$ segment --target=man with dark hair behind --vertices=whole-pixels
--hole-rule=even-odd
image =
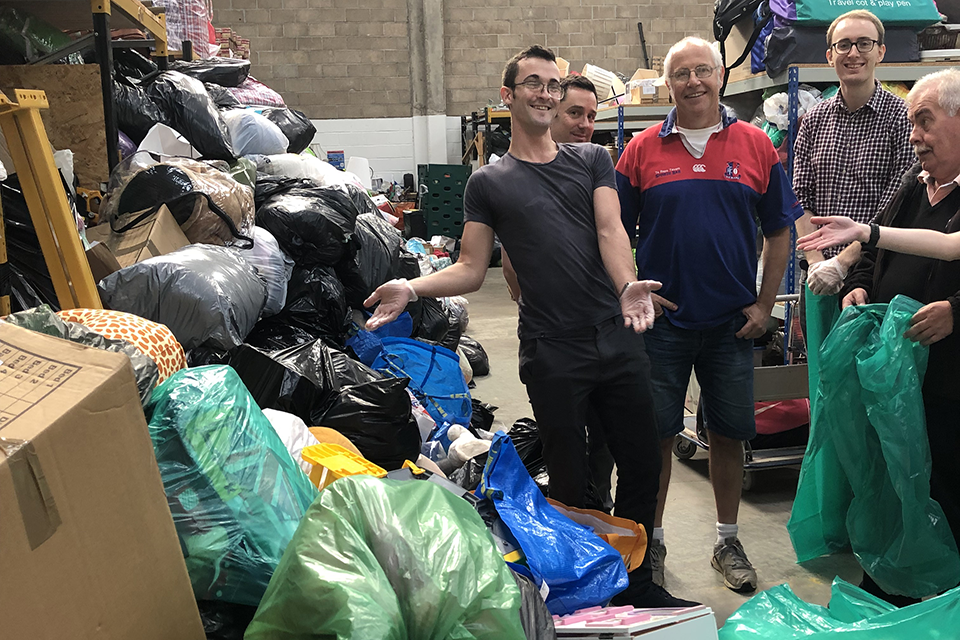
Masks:
[[[587,405],[595,407],[618,466],[617,514],[651,529],[656,508],[660,460],[656,420],[642,333],[654,322],[651,292],[661,286],[657,281],[637,281],[629,241],[621,223],[613,162],[604,148],[590,144],[556,144],[549,134],[563,92],[553,52],[535,45],[514,56],[505,68],[500,96],[511,112],[512,136],[509,152],[496,164],[484,166],[470,176],[464,196],[464,223],[460,257],[456,264],[436,273],[410,281],[396,280],[380,286],[364,304],[379,304],[367,325],[371,330],[393,320],[417,296],[451,296],[478,290],[485,278],[495,231],[511,255],[523,293],[519,303],[520,373],[538,423],[548,472],[550,496],[572,507],[584,507],[588,475],[585,426]],[[653,582],[649,557],[629,575],[629,586],[612,601],[639,607],[681,607],[696,604],[675,598]]]

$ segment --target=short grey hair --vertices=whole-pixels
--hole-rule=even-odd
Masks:
[[[720,53],[718,43],[712,43],[698,37],[691,36],[686,37],[679,41],[670,48],[664,60],[664,79],[666,80],[670,78],[673,56],[682,49],[690,45],[705,47],[710,49],[713,59],[714,66],[719,68],[723,66],[723,60]]]
[[[937,100],[940,107],[951,117],[955,117],[960,109],[960,70],[951,68],[923,76],[917,81],[907,96],[907,102],[912,104],[920,95],[935,89],[937,93]]]

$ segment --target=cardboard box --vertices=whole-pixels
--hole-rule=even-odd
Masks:
[[[109,224],[102,224],[86,229],[87,240],[91,242],[97,241],[103,243],[113,254],[123,268],[151,257],[164,255],[190,244],[171,213],[166,206],[162,206],[157,213],[146,219],[135,227],[123,233],[114,233]],[[133,221],[134,217],[123,217],[117,224],[122,224],[124,220]]]
[[[754,30],[753,16],[748,14],[734,24],[724,44],[725,51],[724,62],[724,68],[735,62],[745,49]],[[751,71],[751,59],[749,54],[745,61],[739,66],[730,71],[729,81],[735,81],[744,79],[753,75]]]
[[[638,69],[626,86],[630,96],[630,104],[665,104],[670,102],[669,89],[658,71],[644,69]]]
[[[14,640],[170,640],[201,640],[205,637],[143,414],[132,369],[126,356],[94,349],[0,323],[0,519],[0,602],[3,608],[0,636]]]
[[[570,68],[570,63],[563,58],[558,56],[556,59],[556,63],[558,66],[560,72],[561,78],[565,77],[569,74]]]

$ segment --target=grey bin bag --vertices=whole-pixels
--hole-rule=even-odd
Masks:
[[[243,249],[194,244],[165,255],[151,258],[122,269],[103,279],[99,285],[101,300],[107,308],[131,313],[167,325],[186,351],[201,346],[227,352],[240,345],[256,323],[266,302],[266,288],[255,269],[242,255]]]

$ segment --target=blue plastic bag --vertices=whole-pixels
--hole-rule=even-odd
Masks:
[[[498,513],[518,542],[526,557],[527,564],[543,594],[545,583],[548,590],[544,601],[552,614],[564,615],[586,607],[603,605],[629,585],[627,571],[620,553],[606,543],[590,529],[572,521],[549,504],[523,465],[509,436],[502,432],[496,432],[477,493],[493,501]]]
[[[469,425],[472,417],[471,397],[460,368],[458,355],[448,349],[407,338],[386,337],[382,339],[383,350],[372,365],[374,369],[390,376],[410,378],[409,388],[438,425],[445,423]]]
[[[371,332],[364,330],[358,330],[356,334],[348,339],[345,344],[353,349],[359,360],[368,366],[372,365],[383,349],[381,340],[385,337],[411,337],[413,326],[412,318],[408,312],[404,312],[393,321]]]

